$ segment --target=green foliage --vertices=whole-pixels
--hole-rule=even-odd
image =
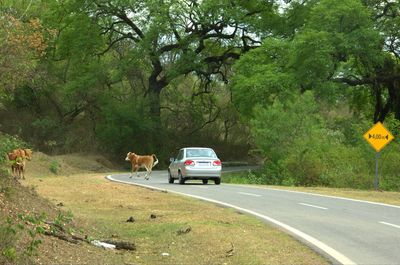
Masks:
[[[26,148],[28,147],[27,143],[26,143],[17,137],[15,136],[11,136],[0,132],[0,164],[5,162],[7,158],[6,159],[6,154],[11,151],[18,148]]]
[[[96,131],[104,149],[123,157],[128,151],[134,150],[139,153],[150,152],[154,152],[155,148],[151,145],[154,143],[154,137],[158,137],[160,133],[155,130],[156,127],[149,114],[149,109],[145,101],[141,101],[138,99],[131,99],[131,101],[122,103],[120,101],[107,98],[102,107],[102,112],[103,120],[99,122]]]
[[[285,10],[284,15],[287,19],[282,34],[288,38],[277,38],[273,35],[269,38],[264,40],[262,46],[249,52],[236,62],[232,79],[232,87],[235,104],[245,121],[249,121],[255,149],[264,157],[264,168],[257,179],[246,175],[246,181],[251,180],[257,184],[260,180],[267,184],[296,185],[318,185],[339,187],[372,188],[374,169],[374,153],[365,141],[361,137],[372,124],[369,120],[386,117],[386,124],[396,134],[399,129],[397,120],[399,116],[398,111],[394,109],[396,119],[385,114],[382,106],[394,101],[397,85],[391,78],[398,72],[392,58],[399,56],[392,50],[396,45],[389,39],[395,35],[392,30],[388,35],[386,42],[391,42],[392,46],[384,49],[383,33],[387,28],[376,30],[387,22],[398,9],[398,4],[379,5],[368,1],[351,0],[347,1],[317,0],[301,3],[292,1]],[[397,148],[398,143],[393,143],[382,154],[382,186],[386,189],[398,189],[399,176],[396,161],[398,152],[390,152],[391,148]],[[386,81],[381,82],[382,75],[387,77]],[[380,15],[386,19],[376,19]],[[387,111],[391,106],[385,106]],[[394,96],[392,100],[387,99]]]
[[[52,160],[50,164],[49,170],[51,170],[49,171],[57,175],[58,173],[59,167],[60,167],[59,163],[55,160]]]
[[[286,176],[291,179],[297,184],[317,184],[316,180],[323,169],[317,153],[324,148],[319,140],[325,135],[324,126],[318,113],[317,105],[311,92],[307,92],[297,97],[293,101],[289,100],[283,103],[277,100],[270,106],[266,108],[258,107],[254,110],[254,117],[251,121],[251,129],[255,143],[261,150],[266,162],[266,168],[267,172],[274,184],[282,184],[282,176]],[[296,175],[290,174],[296,172]]]
[[[45,229],[43,225],[46,215],[43,213],[39,215],[35,214],[22,213],[16,214],[12,206],[12,201],[17,198],[10,198],[6,193],[5,200],[5,204],[10,211],[8,211],[6,216],[4,211],[0,212],[0,264],[28,264],[32,263],[31,257],[36,254],[39,246],[42,242],[38,237],[38,235],[43,233]],[[16,193],[20,194],[15,186],[15,182],[8,178],[6,172],[0,172],[0,193],[5,193],[11,189]]]
[[[39,246],[42,242],[42,240],[37,238],[38,235],[44,233],[45,229],[43,226],[43,221],[45,220],[46,216],[43,212],[41,215],[34,215],[36,214],[31,215],[27,214],[28,215],[21,214],[17,215],[22,222],[31,224],[25,226],[21,224],[18,224],[21,230],[27,229],[26,230],[26,231],[30,238],[29,242],[26,248],[25,253],[26,255],[31,256],[36,255]]]
[[[12,262],[16,260],[17,256],[17,252],[15,248],[16,247],[8,247],[3,249],[5,250],[2,253],[6,259]],[[6,237],[7,237],[7,235],[3,235]]]
[[[285,98],[290,95],[291,90],[294,86],[294,80],[290,74],[286,72],[287,68],[286,64],[288,59],[288,51],[289,45],[286,41],[277,39],[266,39],[260,48],[255,49],[244,55],[235,65],[234,70],[235,74],[232,78],[232,85],[235,104],[241,113],[247,117],[251,116],[253,108],[256,104],[269,105],[277,98]]]
[[[73,219],[73,213],[70,211],[69,211],[66,213],[64,213],[60,211],[57,216],[54,220],[54,223],[56,226],[63,227],[67,224],[71,223]]]
[[[319,186],[342,187],[365,189],[373,189],[375,155],[373,150],[361,136],[373,125],[363,120],[358,120],[345,115],[341,116],[337,111],[333,117],[321,115],[320,108],[311,92],[306,92],[300,95],[294,95],[293,100],[282,101],[277,100],[271,105],[267,107],[255,107],[254,116],[250,123],[252,135],[256,146],[261,152],[265,160],[264,169],[260,172],[228,178],[228,181],[261,184],[289,185],[302,186]],[[381,188],[387,190],[399,190],[400,177],[398,164],[400,144],[396,141],[383,149],[380,163]],[[385,124],[397,136],[399,132],[399,122],[391,117]]]
[[[56,121],[48,117],[45,117],[41,119],[37,119],[32,122],[32,126],[35,131],[36,132],[38,137],[44,139],[51,139],[51,136],[53,136],[54,131],[58,129],[56,128],[59,126]]]
[[[12,221],[9,217],[4,225],[0,223],[0,249],[2,249],[2,256],[4,256],[6,260],[11,261],[15,261],[17,257],[16,249],[14,244],[17,238],[17,228],[12,225]],[[2,258],[0,258],[1,262]]]
[[[332,55],[334,50],[329,33],[325,32],[318,32],[313,30],[309,30],[297,35],[292,45],[290,60],[289,65],[294,70],[295,79],[306,89],[318,87],[319,84],[327,80],[334,70],[334,63],[332,60]]]

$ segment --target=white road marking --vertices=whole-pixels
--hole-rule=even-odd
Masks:
[[[311,207],[320,209],[327,210],[328,208],[317,206],[309,204],[303,203],[298,203],[301,205]]]
[[[327,195],[315,193],[298,191],[294,191],[290,190],[273,188],[267,187],[263,187],[239,184],[232,184],[226,183],[223,185],[235,186],[239,186],[249,188],[272,190],[274,191],[285,192],[303,194],[321,197],[337,199],[349,201],[365,203],[375,205],[390,207],[395,208],[399,208],[400,210],[400,205],[395,205],[383,203],[368,201],[364,200],[347,198],[343,197]]]
[[[198,199],[210,202],[229,207],[239,210],[239,211],[251,214],[281,227],[290,233],[308,242],[321,250],[331,257],[336,260],[341,264],[346,265],[356,265],[356,263],[345,256],[339,252],[313,237],[299,230],[272,218],[247,209],[230,204],[215,200],[199,196],[178,192],[176,191],[153,187],[149,185],[140,184],[136,183],[113,179],[111,175],[110,175],[105,178],[113,181],[132,185],[141,186],[153,190],[166,191]]]
[[[193,185],[193,187],[205,189],[208,189],[208,187],[206,186],[197,185]]]
[[[257,197],[261,197],[262,195],[250,193],[242,192],[238,192],[239,194],[251,196]]]
[[[378,222],[385,225],[390,226],[397,228],[399,228],[400,230],[400,225],[397,225],[385,222],[381,221],[382,222]]]

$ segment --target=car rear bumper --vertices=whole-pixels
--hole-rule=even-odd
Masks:
[[[208,179],[206,178],[220,178],[221,176],[221,167],[211,168],[206,168],[202,169],[196,168],[196,169],[188,167],[186,167],[181,171],[183,171],[182,173],[185,178]]]

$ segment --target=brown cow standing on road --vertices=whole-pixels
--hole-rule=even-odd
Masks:
[[[158,160],[155,154],[142,156],[143,155],[138,155],[132,152],[129,152],[124,160],[132,162],[131,163],[131,174],[130,178],[132,178],[134,172],[135,172],[137,177],[139,168],[145,168],[147,171],[145,177],[146,180],[148,180],[152,171],[153,167],[158,164]]]

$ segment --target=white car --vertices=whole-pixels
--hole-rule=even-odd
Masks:
[[[209,180],[213,180],[217,186],[221,183],[221,173],[222,165],[221,160],[217,156],[213,149],[209,148],[199,147],[187,147],[181,149],[176,157],[170,159],[171,164],[168,169],[168,179],[169,183],[174,183],[175,178],[179,180],[179,184],[184,184],[186,180],[192,179],[197,180],[202,180],[203,184],[207,184]]]

